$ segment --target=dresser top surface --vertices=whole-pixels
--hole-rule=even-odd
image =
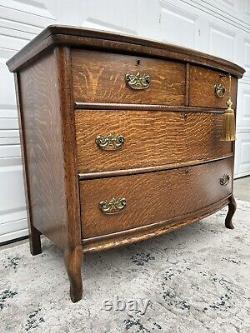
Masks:
[[[232,74],[240,78],[244,74],[245,70],[238,65],[224,59],[220,58],[194,50],[171,44],[162,43],[154,40],[144,39],[128,35],[91,29],[84,29],[80,27],[67,26],[63,25],[51,25],[46,28],[36,37],[32,40],[6,63],[11,71],[17,71],[28,63],[43,51],[54,46],[63,46],[103,50],[110,52],[123,53],[128,53],[136,55],[143,55],[168,59],[173,59],[179,61],[187,62],[221,70]]]

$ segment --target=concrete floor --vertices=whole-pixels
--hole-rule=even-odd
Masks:
[[[249,177],[239,178],[241,179],[236,179],[234,182],[234,194],[236,198],[245,201],[250,201],[250,175]],[[29,241],[26,238],[25,240],[17,241],[10,244],[0,246],[0,250],[4,249],[2,248],[7,248],[18,245]]]
[[[234,196],[239,199],[242,200],[246,201],[250,201],[250,177],[243,177],[245,178],[236,179],[234,182]]]

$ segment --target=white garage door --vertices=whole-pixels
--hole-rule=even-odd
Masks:
[[[250,0],[191,0],[104,0],[0,0],[0,243],[26,235],[27,231],[26,210],[25,206],[17,115],[13,76],[8,72],[5,62],[49,24],[60,23],[123,32],[177,44],[192,48],[226,58],[243,66],[247,71],[245,77],[240,83],[238,97],[238,112],[235,177],[250,175]]]

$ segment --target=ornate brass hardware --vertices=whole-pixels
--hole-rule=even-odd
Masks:
[[[230,176],[228,174],[224,174],[223,177],[222,177],[219,179],[220,185],[224,186],[228,185],[228,184],[230,180]]]
[[[125,80],[128,86],[133,89],[136,90],[148,89],[151,81],[150,75],[148,74],[140,74],[139,72],[136,74],[126,74],[125,76]]]
[[[99,203],[99,208],[101,209],[102,213],[108,215],[117,214],[121,212],[126,206],[127,205],[126,200],[125,198],[119,198],[117,199],[113,197],[110,201],[106,200]]]
[[[97,147],[103,150],[117,150],[121,149],[125,142],[125,140],[124,136],[120,135],[116,135],[110,134],[106,136],[98,135],[95,140]]]
[[[216,96],[220,98],[224,97],[225,93],[226,93],[226,89],[224,85],[220,83],[221,84],[215,84],[214,87],[214,92]]]

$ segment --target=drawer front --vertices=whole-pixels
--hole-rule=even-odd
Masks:
[[[186,117],[185,126],[186,155],[185,156],[186,160],[207,160],[214,159],[233,153],[233,146],[232,142],[221,141],[222,137],[224,121],[224,114],[218,113],[188,113]]]
[[[180,105],[184,105],[185,91],[185,65],[171,61],[165,61],[156,59],[100,52],[80,50],[72,50],[72,68],[74,97],[75,101],[80,102],[115,103],[151,104]]]
[[[97,179],[93,180],[87,180],[80,182],[80,194],[83,238],[94,237],[159,222],[166,220],[199,210],[224,198],[230,195],[232,187],[232,171],[233,161],[231,158],[224,160],[186,168],[175,169],[167,171],[155,172],[135,175]]]
[[[206,107],[221,108],[225,108],[227,107],[226,103],[229,95],[229,76],[221,72],[204,68],[199,66],[190,66],[190,79],[189,96],[189,100],[190,106]],[[235,108],[236,103],[237,83],[237,79],[232,77],[232,81],[231,94],[233,103]]]
[[[230,142],[220,142],[223,118],[223,114],[201,113],[188,113],[185,117],[181,112],[147,111],[76,111],[75,115],[76,131],[78,172],[82,173],[86,172],[103,171],[138,168],[143,167],[151,167],[195,160],[207,160],[217,158],[232,152],[232,146]]]

